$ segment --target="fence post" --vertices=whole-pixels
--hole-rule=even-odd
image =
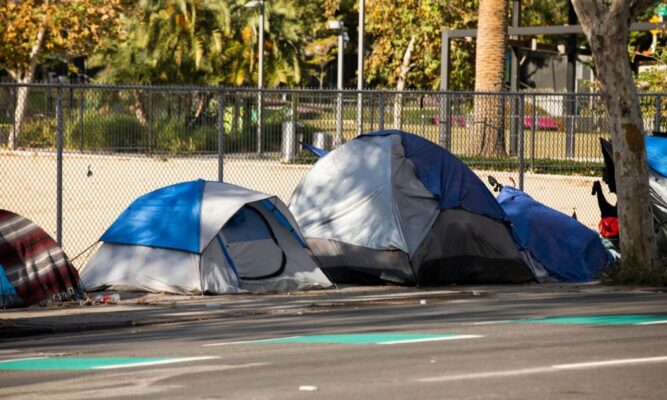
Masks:
[[[566,127],[566,158],[573,158],[575,154],[575,141],[574,118],[574,94],[565,94],[565,98]]]
[[[257,111],[257,133],[256,131],[257,139],[257,154],[261,156],[263,149],[262,137],[263,123],[263,88],[258,89],[258,94],[257,98],[258,102]]]
[[[536,95],[532,94],[532,112],[531,135],[531,170],[534,171],[535,153],[536,127],[536,121],[537,116],[536,107]]]
[[[378,126],[379,130],[384,130],[385,110],[385,95],[384,90],[381,90],[379,96],[379,117]]]
[[[148,86],[149,104],[149,110],[148,133],[148,153],[152,155],[153,145],[153,105],[152,86]]]
[[[363,93],[360,89],[358,93],[357,104],[357,119],[356,123],[357,127],[357,136],[361,135],[363,132]]]
[[[522,125],[522,120],[517,121],[518,106],[517,102],[521,100],[514,95],[511,95],[510,102],[510,116],[509,151],[509,155],[513,156],[517,155],[517,143],[518,139],[517,135],[517,131],[520,123]]]
[[[336,134],[334,142],[334,148],[340,147],[343,143],[343,95],[340,89],[336,93]],[[294,125],[294,133],[296,136],[296,125]]]
[[[83,153],[84,147],[84,98],[85,92],[83,88],[79,87],[80,93],[80,106],[79,110],[80,130],[80,141],[79,145],[80,149],[80,152]]]
[[[446,149],[450,150],[451,144],[451,118],[450,114],[451,102],[449,93],[444,93],[440,96],[439,107],[440,105],[439,116],[437,120],[439,136],[439,144]]]
[[[655,102],[656,102],[655,107],[654,126],[653,131],[661,131],[661,101],[662,97],[659,93],[656,97]]]
[[[225,110],[224,97],[224,90],[218,90],[217,113],[218,148],[218,181],[222,182],[224,177],[224,114]]]
[[[519,121],[518,128],[518,151],[519,185],[519,189],[523,191],[524,189],[524,128],[523,123],[525,110],[524,109],[524,105],[525,99],[523,94],[521,94],[518,99],[518,108],[519,115],[518,116]]]
[[[62,85],[57,86],[56,117],[56,140],[57,154],[56,165],[57,171],[56,192],[56,241],[58,245],[62,247],[62,205],[63,199],[62,195],[63,191],[63,138],[64,134],[63,117],[63,100]]]

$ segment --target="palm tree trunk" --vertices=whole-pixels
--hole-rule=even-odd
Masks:
[[[502,92],[504,81],[508,18],[508,0],[480,0],[475,73],[475,91],[482,92]],[[496,156],[505,154],[504,135],[504,125],[502,108],[503,104],[503,99],[496,95],[475,95],[474,104],[474,119],[472,135],[468,144],[468,152],[472,154],[478,154],[486,156]]]

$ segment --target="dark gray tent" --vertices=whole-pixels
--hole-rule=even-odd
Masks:
[[[299,185],[291,199],[290,208],[314,254],[329,277],[336,282],[371,283],[385,282],[412,285],[433,285],[451,283],[518,283],[539,279],[545,276],[544,270],[527,258],[514,241],[506,216],[488,189],[461,161],[442,148],[422,138],[400,131],[384,131],[359,137],[320,159]]]

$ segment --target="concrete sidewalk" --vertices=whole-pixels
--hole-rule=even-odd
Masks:
[[[482,297],[497,296],[560,294],[565,295],[584,292],[653,291],[661,289],[641,289],[593,284],[536,284],[532,285],[476,286],[455,286],[431,288],[413,288],[389,286],[370,287],[360,286],[343,287],[335,290],[323,290],[277,294],[243,294],[212,296],[183,296],[164,294],[120,293],[120,301],[115,304],[95,303],[91,305],[85,305],[75,302],[0,311],[0,340],[22,338],[37,335],[175,323],[185,323],[242,316],[260,316],[269,314],[326,312],[343,307],[371,307],[441,303],[461,299],[473,299]],[[92,293],[92,297],[111,293]]]

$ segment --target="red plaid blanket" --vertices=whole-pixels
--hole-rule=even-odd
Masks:
[[[66,301],[80,299],[84,294],[77,271],[70,262],[64,252],[48,234],[33,222],[21,216],[5,210],[0,210],[0,263],[3,267],[7,277],[26,306],[33,304],[45,299],[56,301]]]

